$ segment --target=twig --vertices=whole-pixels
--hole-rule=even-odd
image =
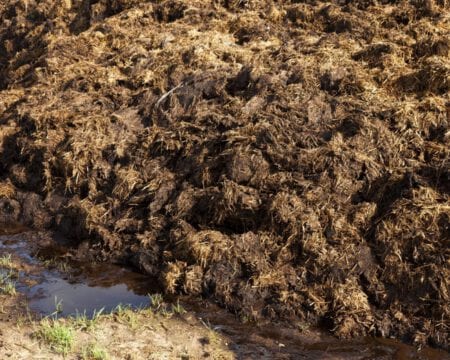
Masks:
[[[155,105],[156,108],[158,108],[161,103],[170,95],[178,89],[184,86],[185,85],[183,81],[182,83],[181,83],[164,94],[159,98]]]

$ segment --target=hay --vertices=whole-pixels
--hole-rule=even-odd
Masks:
[[[364,335],[394,336],[448,348],[449,315],[449,268],[450,118],[449,3],[445,1],[404,1],[381,5],[374,1],[333,2],[168,0],[164,1],[118,0],[85,1],[9,0],[0,3],[0,221],[21,221],[32,227],[57,229],[84,248],[88,239],[90,256],[99,260],[127,262],[159,279],[166,292],[211,297],[246,319],[301,319],[315,325],[322,324],[341,337]]]

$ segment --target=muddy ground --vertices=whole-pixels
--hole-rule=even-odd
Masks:
[[[294,328],[289,328],[278,322],[263,323],[241,322],[232,314],[209,301],[187,296],[168,297],[152,291],[148,276],[114,264],[71,261],[72,253],[61,246],[55,247],[51,232],[45,231],[38,232],[9,227],[4,235],[0,229],[0,359],[59,359],[104,360],[172,359],[185,360],[208,359],[218,360],[247,359],[271,360],[275,359],[342,360],[384,360],[388,359],[405,360],[450,360],[450,355],[443,350],[422,347],[418,349],[395,340],[369,337],[347,340],[337,339],[319,329],[315,329],[302,322],[293,322]],[[146,296],[131,297],[132,293]]]
[[[18,296],[12,298],[6,295],[0,295],[2,306],[0,317],[0,358],[15,360],[37,359],[106,360],[144,360],[179,359],[183,360],[196,359],[206,359],[229,360],[246,357],[238,357],[228,347],[230,341],[227,337],[216,332],[191,314],[183,315],[161,315],[150,310],[131,311],[127,309],[121,312],[108,315],[102,315],[91,323],[76,318],[49,320],[41,320],[34,318],[26,312],[26,302]],[[46,338],[42,334],[47,324],[55,325],[68,329],[72,335],[72,340],[67,349],[61,348],[61,344]]]
[[[370,334],[449,349],[450,181],[450,97],[450,3],[446,0],[372,1],[167,0],[163,1],[119,0],[5,0],[0,5],[0,222],[17,221],[38,229],[53,229],[71,239],[74,253],[81,258],[127,263],[158,279],[166,292],[211,298],[246,321],[294,319],[327,328],[341,338]]]

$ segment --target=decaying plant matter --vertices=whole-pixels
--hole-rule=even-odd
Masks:
[[[448,348],[449,324],[450,113],[450,5],[447,0],[353,1],[98,0],[4,0],[0,6],[0,221],[19,220],[36,227],[57,229],[72,238],[80,256],[131,263],[160,280],[167,292],[208,296],[246,318],[293,319],[324,325],[341,337],[371,334],[397,337]]]

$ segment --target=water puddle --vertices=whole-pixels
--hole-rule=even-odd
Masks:
[[[27,297],[29,308],[34,312],[45,316],[58,312],[58,316],[67,316],[79,313],[91,316],[102,308],[104,312],[110,312],[119,305],[129,305],[136,308],[148,306],[150,301],[148,294],[159,292],[154,282],[146,276],[119,266],[82,262],[64,258],[64,248],[52,247],[42,248],[36,247],[38,235],[32,232],[24,232],[23,228],[18,227],[14,229],[0,229],[0,257],[8,253],[21,264],[17,270],[16,289]],[[310,330],[304,332],[271,324],[266,325],[242,324],[230,313],[209,302],[196,299],[183,299],[182,303],[184,307],[211,328],[230,339],[230,348],[241,359],[352,359],[356,360],[375,359],[420,360],[441,360],[450,358],[447,353],[441,350],[426,348],[419,351],[413,347],[394,340],[367,338],[342,341],[320,331]]]
[[[343,360],[441,360],[450,359],[449,354],[444,351],[427,347],[420,350],[396,340],[369,337],[347,340],[338,339],[318,329],[310,329],[303,332],[275,324],[264,325],[246,324],[238,323],[232,315],[207,302],[202,303],[191,303],[189,308],[199,316],[204,318],[211,327],[234,341],[229,347],[238,354],[241,359],[303,359],[320,360],[324,359]]]
[[[28,294],[30,299],[29,304],[29,308],[33,311],[46,315],[52,314],[57,310],[59,316],[65,316],[74,315],[78,313],[91,317],[101,309],[104,312],[111,312],[120,304],[140,308],[148,306],[149,302],[149,297],[145,295],[138,295],[124,283],[108,286],[99,286],[91,285],[81,282],[83,279],[78,279],[74,282],[53,275],[49,275],[45,281],[30,288]]]
[[[54,255],[61,252],[58,247],[36,252],[32,250],[27,242],[25,233],[21,234],[13,234],[10,230],[8,235],[0,235],[0,256],[12,254],[14,260],[21,264],[19,269],[13,270],[5,268],[0,269],[0,275],[7,276],[12,273],[14,282],[17,290],[27,297],[29,310],[44,316],[53,314],[57,311],[59,317],[81,314],[91,317],[98,311],[111,312],[119,305],[126,305],[135,308],[140,308],[148,306],[150,301],[148,294],[158,290],[147,276],[137,273],[125,268],[109,264],[87,263],[71,260],[55,259]]]

